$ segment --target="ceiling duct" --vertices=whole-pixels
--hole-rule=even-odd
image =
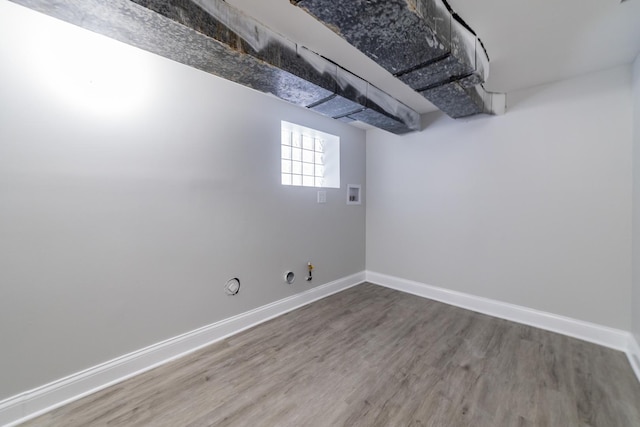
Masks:
[[[162,56],[254,89],[277,96],[282,99],[333,118],[348,122],[356,120],[398,134],[420,130],[420,117],[416,112],[362,79],[321,56],[279,35],[221,0],[10,0],[32,9]]]
[[[292,4],[302,8],[396,77],[418,92],[442,111],[455,119],[481,113],[501,114],[505,111],[506,99],[505,94],[489,93],[482,86],[488,76],[489,60],[486,52],[477,36],[442,0],[290,0]]]

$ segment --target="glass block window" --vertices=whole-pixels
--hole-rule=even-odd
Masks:
[[[339,187],[339,138],[335,136],[326,134],[316,130],[282,121],[281,150],[281,185],[312,187]],[[328,163],[335,163],[337,158],[337,168],[335,164],[327,167]],[[338,171],[337,184],[335,174],[336,169]],[[338,146],[337,155],[335,146],[337,142]]]

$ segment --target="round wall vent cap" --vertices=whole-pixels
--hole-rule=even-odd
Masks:
[[[236,295],[239,293],[240,287],[240,282],[238,278],[232,278],[227,281],[224,288],[227,295],[232,295],[230,296]]]

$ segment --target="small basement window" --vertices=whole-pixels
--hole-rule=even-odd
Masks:
[[[313,187],[340,188],[340,137],[313,129],[283,121],[281,125],[282,134],[281,139],[281,181],[282,185]]]

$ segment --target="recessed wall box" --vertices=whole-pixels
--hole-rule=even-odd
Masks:
[[[347,204],[350,205],[360,205],[361,203],[361,185],[349,184],[347,187]]]

